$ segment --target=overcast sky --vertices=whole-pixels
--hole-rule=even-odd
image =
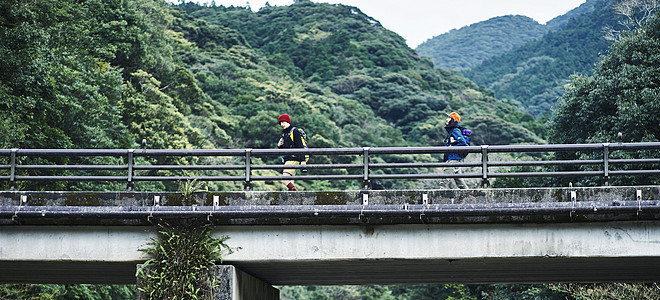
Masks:
[[[405,1],[399,0],[313,0],[314,2],[337,3],[358,7],[361,11],[379,21],[386,28],[395,32],[405,38],[409,46],[413,48],[430,38],[455,29],[494,17],[506,15],[522,15],[530,17],[543,24],[555,17],[565,13],[585,2],[585,0],[409,0]],[[248,2],[252,10],[257,11],[267,2],[272,6],[292,5],[293,0],[215,0],[216,5],[245,7]],[[185,0],[202,4],[211,2],[211,0]]]

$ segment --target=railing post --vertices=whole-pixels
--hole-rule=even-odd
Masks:
[[[370,190],[371,188],[371,183],[369,177],[369,151],[370,147],[363,147],[363,189],[366,190]]]
[[[604,186],[609,186],[609,143],[603,143],[603,161],[604,181]]]
[[[11,151],[10,163],[11,167],[10,180],[10,191],[14,191],[18,190],[18,186],[15,179],[16,175],[16,156],[18,149],[19,148],[12,148]]]
[[[249,191],[251,191],[253,188],[251,181],[251,150],[253,149],[247,148],[249,149],[245,149],[245,177],[244,190]]]
[[[482,156],[482,178],[481,187],[486,188],[490,187],[490,183],[488,179],[488,153],[487,148],[488,150],[488,145],[483,145],[481,146]]]
[[[135,191],[135,187],[133,179],[133,175],[134,155],[134,149],[129,149],[128,152],[128,160],[127,162],[128,168],[127,185],[126,190],[130,192],[131,191]]]

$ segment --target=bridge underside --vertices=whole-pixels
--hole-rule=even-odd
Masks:
[[[412,260],[400,259],[388,260],[299,261],[277,262],[242,262],[233,264],[239,269],[273,285],[281,285],[408,284],[460,283],[468,284],[509,283],[586,282],[647,282],[660,280],[660,258],[637,257],[617,258],[588,258],[538,257],[536,258],[513,258]],[[137,262],[81,262],[65,261],[53,262],[31,261],[12,262],[2,261],[0,267],[3,271],[0,275],[0,283],[43,283],[74,284],[79,283],[102,284],[135,284],[135,273]]]
[[[349,225],[305,225],[217,226],[214,234],[229,236],[228,245],[242,249],[224,257],[224,262],[268,283],[276,285],[402,284],[443,283],[513,283],[618,281],[623,282],[660,281],[660,221],[630,221],[621,222],[554,224],[449,224]],[[0,283],[81,283],[134,284],[136,265],[146,260],[137,249],[144,248],[154,234],[146,227],[100,226],[9,226],[0,228]]]
[[[322,262],[288,262],[282,265],[277,262],[261,263],[236,263],[236,267],[248,273],[254,274],[266,281],[276,285],[380,284],[462,283],[467,284],[490,283],[514,283],[626,281],[633,282],[660,280],[660,258],[541,258],[500,258],[445,260],[407,260],[403,259],[389,260],[365,260]]]

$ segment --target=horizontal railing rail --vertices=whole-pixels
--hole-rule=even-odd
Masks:
[[[481,179],[481,185],[487,187],[491,178],[576,176],[581,177],[602,177],[607,186],[610,176],[651,176],[660,175],[660,150],[660,142],[639,143],[561,144],[537,145],[491,145],[456,147],[377,147],[343,148],[279,149],[0,149],[0,158],[6,157],[6,163],[0,162],[0,181],[7,181],[12,189],[17,189],[20,181],[89,181],[126,182],[129,190],[134,189],[135,182],[196,180],[203,181],[234,181],[243,182],[246,189],[252,189],[252,182],[282,180],[281,176],[274,174],[264,174],[258,171],[267,170],[280,171],[284,169],[313,170],[312,174],[304,174],[286,178],[296,180],[361,180],[364,188],[370,188],[371,180],[403,180],[469,178]],[[312,163],[305,165],[285,165],[272,162],[275,156],[302,154],[318,157],[325,156],[324,163]],[[480,159],[461,162],[442,162],[438,155],[449,153],[472,153],[480,155]],[[547,159],[530,153],[554,153],[569,152],[582,154],[583,159]],[[612,151],[647,151],[642,158],[611,158]],[[432,155],[419,162],[401,162],[396,158],[387,155]],[[524,171],[501,168],[522,167],[574,167],[573,170],[548,170]],[[495,161],[495,155],[504,153],[517,155],[528,154],[527,160]],[[443,173],[436,170],[456,167],[469,170],[459,173]],[[115,160],[108,163],[90,162],[112,156]],[[332,174],[340,169],[343,174]],[[183,158],[192,158],[185,161],[176,161]],[[592,168],[577,168],[577,166],[588,166]],[[256,163],[252,162],[256,158],[261,159]],[[169,174],[179,172],[186,174]]]

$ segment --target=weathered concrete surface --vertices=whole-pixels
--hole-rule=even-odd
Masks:
[[[219,227],[218,232],[227,232],[232,238],[229,242],[243,246],[242,250],[226,257],[225,261],[274,284],[312,285],[321,282],[336,284],[397,284],[461,282],[466,283],[575,281],[647,281],[660,279],[660,222],[624,222],[626,223],[483,225],[398,225],[354,227],[320,226],[313,228],[302,226],[282,228],[231,228]]]
[[[348,204],[361,205],[364,198],[363,194],[368,194],[368,204],[424,204],[424,198],[431,204],[511,203],[532,202],[571,202],[571,192],[575,192],[577,201],[600,201],[623,200],[636,201],[636,190],[642,190],[642,200],[660,200],[660,186],[613,187],[608,187],[493,189],[444,190],[382,190],[360,191],[309,191],[287,192],[260,191],[230,192],[197,192],[190,199],[186,199],[179,193],[147,192],[70,192],[8,191],[0,192],[0,205],[7,206],[29,205],[34,206],[153,206],[157,195],[161,206],[213,206],[215,198],[219,206],[272,205],[343,205]],[[27,202],[21,204],[21,196],[24,196]]]
[[[217,293],[220,296],[213,299],[222,300],[249,300],[253,299],[272,300],[276,300],[280,299],[279,295],[279,290],[275,288],[271,285],[232,266],[217,266],[212,269],[216,278],[220,279],[219,290]]]
[[[224,264],[232,265],[270,284],[281,285],[460,283],[552,282],[563,281],[660,281],[660,221],[634,222],[525,224],[457,225],[437,224],[419,225],[339,226],[220,226],[215,228],[215,235],[229,235],[228,245],[242,249],[224,257]],[[145,247],[154,234],[144,228],[109,226],[1,226],[0,234],[0,282],[75,283],[133,283],[135,279],[135,265],[145,260],[139,249]]]
[[[223,265],[211,266],[209,277],[216,281],[216,286],[208,291],[204,299],[215,300],[251,300],[255,299],[266,300],[280,300],[280,295],[279,290],[275,288],[271,285],[256,278],[240,270],[233,266]],[[148,300],[148,296],[140,292],[140,288],[143,283],[138,277],[137,284],[138,291],[136,297],[139,300]],[[142,266],[138,264],[137,268],[140,269]]]
[[[538,223],[453,224],[343,225],[231,225],[216,227],[216,234],[230,236],[229,245],[243,249],[226,257],[225,262],[271,284],[351,284],[476,283],[583,281],[660,281],[660,219],[601,222],[574,222],[569,217],[566,222]],[[151,227],[143,224],[120,222],[107,226],[76,224],[54,220],[39,226],[26,224],[7,216],[0,228],[0,283],[118,283],[129,284],[135,282],[135,265],[145,260],[139,249],[144,248],[154,235]],[[158,195],[159,205],[177,207],[213,206],[215,200],[219,206],[362,205],[365,191],[331,192],[198,192],[193,199],[184,199],[177,193],[153,193],[0,192],[0,204],[5,207],[84,206],[100,206],[121,209],[138,206],[153,206]],[[660,200],[660,186],[639,187],[556,188],[403,191],[368,191],[368,205],[413,204],[467,204],[481,203],[571,202],[571,193],[575,191],[576,201],[637,201],[637,191],[641,191],[641,200]]]

